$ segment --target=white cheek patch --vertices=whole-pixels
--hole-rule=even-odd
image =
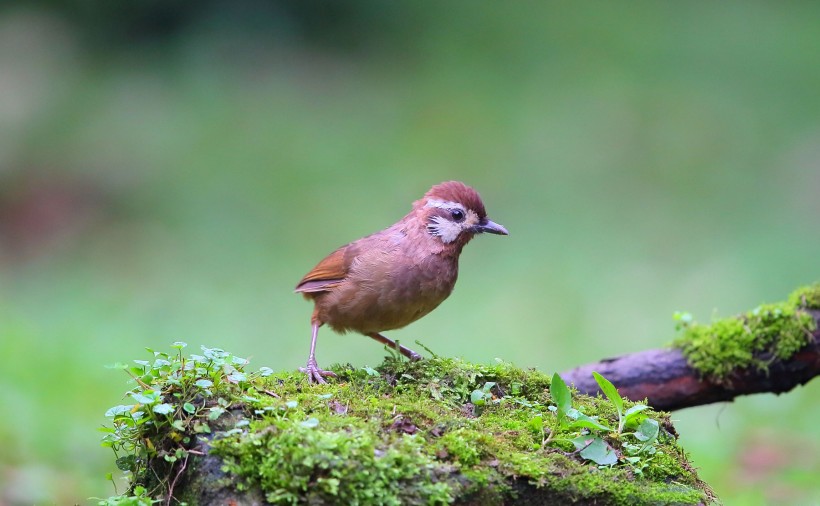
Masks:
[[[455,223],[440,216],[433,216],[429,225],[428,223],[428,229],[432,235],[439,237],[443,243],[448,244],[456,240],[456,239],[462,230],[461,224]]]
[[[448,244],[456,240],[461,233],[471,228],[479,222],[479,219],[475,212],[469,209],[463,222],[455,222],[441,216],[433,216],[427,227],[431,235],[438,236],[443,243]]]
[[[459,210],[463,212],[465,217],[463,221],[459,222],[455,222],[443,216],[433,216],[427,227],[431,235],[439,237],[443,243],[448,244],[456,240],[462,232],[469,229],[478,223],[479,219],[476,213],[472,210],[466,209],[462,204],[455,202],[445,201],[438,199],[429,199],[424,207],[430,207],[444,209],[450,212],[455,210]]]

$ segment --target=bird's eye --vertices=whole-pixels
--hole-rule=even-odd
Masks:
[[[464,220],[465,217],[464,212],[458,209],[456,209],[451,211],[451,215],[452,219],[456,222],[460,222]]]

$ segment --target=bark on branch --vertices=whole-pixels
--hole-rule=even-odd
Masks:
[[[691,367],[679,349],[673,348],[647,350],[577,367],[560,375],[569,384],[573,384],[582,393],[594,395],[600,391],[591,373],[597,371],[612,382],[623,396],[636,401],[646,398],[654,409],[669,411],[690,407],[731,400],[738,396],[765,392],[782,393],[804,384],[820,374],[820,310],[808,310],[817,324],[812,334],[812,340],[802,349],[787,360],[771,362],[767,370],[749,368],[736,371],[730,378],[730,382],[717,383],[701,377],[698,371]]]

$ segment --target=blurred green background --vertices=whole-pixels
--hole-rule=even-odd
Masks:
[[[166,349],[175,340],[221,348],[252,359],[252,366],[293,369],[305,363],[311,306],[291,289],[322,256],[342,244],[393,223],[434,183],[460,179],[480,190],[492,218],[512,231],[510,237],[479,237],[462,255],[461,278],[453,296],[430,316],[390,336],[412,344],[417,338],[437,353],[485,363],[500,358],[550,373],[609,356],[664,345],[674,337],[672,312],[687,309],[703,322],[784,298],[793,288],[820,279],[820,2],[670,2],[590,3],[209,1],[75,2],[5,1],[0,9],[0,408],[0,505],[85,503],[114,493],[104,474],[115,469],[111,452],[98,446],[105,408],[120,403],[127,378],[103,365],[147,356],[143,348]],[[677,428],[696,465],[727,505],[820,504],[820,384],[817,380],[784,396],[765,395],[675,413]],[[318,362],[376,365],[385,354],[370,338],[320,333]]]

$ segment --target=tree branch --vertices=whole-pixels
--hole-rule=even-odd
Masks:
[[[754,368],[739,369],[725,381],[718,383],[703,377],[690,366],[680,350],[675,348],[655,349],[625,355],[578,367],[560,374],[568,384],[574,384],[579,392],[594,395],[600,391],[591,373],[597,371],[612,382],[623,396],[636,401],[646,398],[654,409],[669,411],[690,407],[731,400],[738,396],[765,392],[782,393],[804,384],[820,374],[820,310],[807,310],[816,323],[811,342],[787,360],[773,360],[765,371]],[[760,356],[765,360],[773,357]]]

